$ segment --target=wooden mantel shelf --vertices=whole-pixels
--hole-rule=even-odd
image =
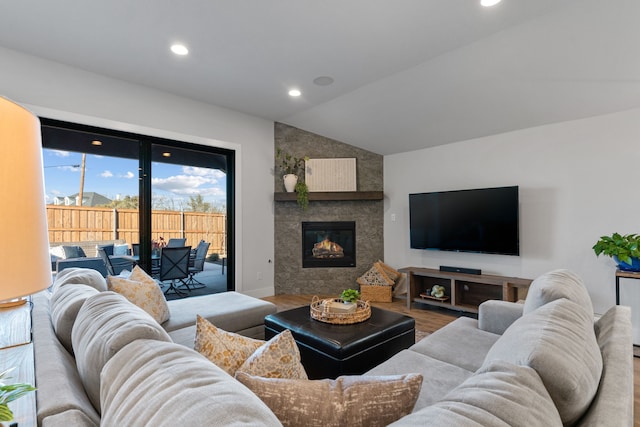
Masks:
[[[383,191],[357,191],[355,192],[309,192],[309,201],[360,201],[383,200],[384,196]],[[274,192],[274,201],[284,202],[297,200],[297,196],[295,192]]]

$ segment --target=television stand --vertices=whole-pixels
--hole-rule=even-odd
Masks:
[[[413,303],[430,305],[465,312],[478,313],[478,305],[487,300],[501,300],[515,302],[525,298],[529,286],[532,280],[513,277],[480,274],[480,275],[441,271],[437,269],[413,267],[406,267],[398,270],[407,275],[408,284],[407,289],[407,309],[411,309]],[[435,285],[442,285],[445,290],[445,296],[441,298],[432,297],[426,293]]]

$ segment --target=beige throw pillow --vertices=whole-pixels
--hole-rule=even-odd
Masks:
[[[343,376],[333,380],[297,380],[277,378],[261,378],[238,371],[236,378],[258,396],[275,414],[284,426],[325,427],[341,426],[360,427],[370,427],[385,426],[410,413],[413,409],[422,385],[423,376],[419,374],[411,374],[387,376]]]
[[[155,280],[149,276],[139,267],[135,266],[131,274],[128,279],[117,276],[107,276],[108,289],[122,295],[131,302],[144,310],[154,318],[158,323],[162,323],[166,321],[170,318],[170,311],[164,295]]]
[[[270,378],[307,379],[307,375],[301,363],[299,350],[291,332],[287,329],[272,338],[255,351],[242,365],[237,372],[243,372],[251,375]]]
[[[228,373],[233,376],[239,367],[260,347],[266,342],[222,330],[216,327],[207,320],[197,314],[195,344],[194,349]]]

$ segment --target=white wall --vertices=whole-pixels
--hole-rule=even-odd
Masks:
[[[236,268],[237,290],[258,297],[273,294],[273,218],[273,180],[264,178],[272,175],[274,134],[272,122],[214,106],[190,100],[141,86],[129,84],[6,49],[0,47],[0,94],[28,107],[36,114],[46,117],[175,139],[237,150],[237,185],[236,223],[237,229]],[[263,280],[257,280],[259,272]]]
[[[620,113],[528,129],[385,157],[385,261],[396,267],[411,266],[437,267],[446,265],[480,268],[485,273],[533,278],[551,269],[564,268],[573,270],[584,279],[597,313],[603,313],[615,303],[615,264],[609,257],[596,257],[591,248],[600,236],[614,232],[627,233],[640,233],[640,192],[637,185],[640,167],[640,109]],[[408,193],[477,188],[509,185],[520,185],[521,257],[414,250],[409,248]],[[640,344],[640,280],[625,280],[621,282],[623,303],[633,308],[635,342]]]

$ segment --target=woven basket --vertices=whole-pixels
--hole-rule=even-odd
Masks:
[[[357,303],[357,310],[353,313],[336,313],[328,311],[328,305],[324,302],[337,301],[342,302],[340,298],[322,300],[315,296],[313,296],[310,308],[310,314],[313,319],[326,323],[337,324],[351,324],[363,322],[371,317],[371,308],[368,301],[358,300]]]
[[[366,301],[375,302],[392,302],[392,286],[372,285],[360,285],[361,299]]]

